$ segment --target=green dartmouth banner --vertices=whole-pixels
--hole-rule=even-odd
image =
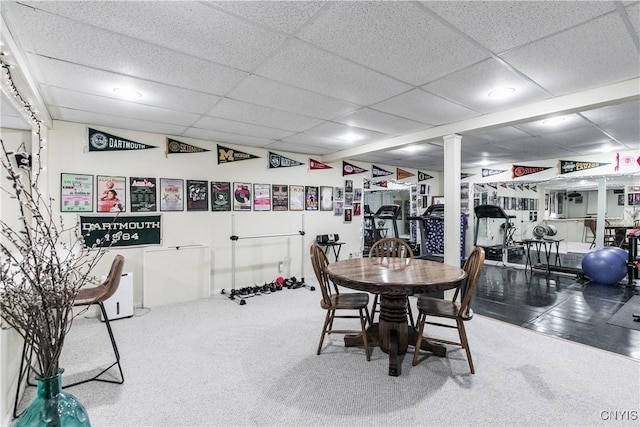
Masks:
[[[88,247],[124,247],[148,245],[161,245],[161,215],[133,216],[117,215],[119,216],[80,216],[80,226],[85,245]]]

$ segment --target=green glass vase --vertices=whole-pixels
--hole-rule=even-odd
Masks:
[[[36,375],[37,387],[37,394],[35,398],[24,411],[15,421],[14,427],[29,426],[49,426],[53,427],[64,426],[91,426],[89,417],[84,407],[72,394],[62,390],[62,375],[63,369],[60,369],[57,375],[47,378],[41,378]]]

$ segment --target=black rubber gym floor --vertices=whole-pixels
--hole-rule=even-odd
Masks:
[[[614,325],[606,322],[632,297],[640,293],[640,287],[629,287],[623,284],[615,285],[604,285],[580,280],[578,277],[551,273],[548,277],[544,272],[531,272],[520,269],[485,264],[472,304],[475,313],[548,334],[631,357],[640,360],[640,330]]]

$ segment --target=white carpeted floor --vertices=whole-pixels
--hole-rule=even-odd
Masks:
[[[464,351],[451,347],[446,358],[426,357],[416,367],[411,366],[411,355],[404,357],[401,377],[387,376],[388,356],[376,347],[371,362],[367,362],[362,348],[345,348],[339,336],[327,341],[321,356],[315,354],[324,315],[319,305],[320,293],[301,288],[250,298],[243,307],[220,294],[211,299],[155,308],[148,312],[138,310],[137,317],[112,322],[122,359],[126,382],[122,385],[93,382],[68,389],[85,405],[94,426],[323,425],[375,426],[458,425],[515,425],[546,426],[639,425],[640,361],[545,335],[477,315],[466,325],[477,374],[470,375]],[[110,348],[104,324],[97,319],[77,318],[62,358],[66,382],[79,379],[94,367],[108,360]],[[28,388],[21,407],[31,400],[34,388]]]

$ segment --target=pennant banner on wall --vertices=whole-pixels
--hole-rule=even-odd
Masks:
[[[309,161],[309,166],[310,170],[330,169],[333,167],[329,165],[315,160],[310,158]]]
[[[379,167],[375,165],[372,165],[372,177],[378,177],[392,175],[392,172],[386,170]]]
[[[512,165],[512,179],[515,178],[524,176],[537,173],[552,168],[550,167],[542,167],[530,166],[516,165]]]
[[[483,168],[482,171],[482,177],[485,177],[494,175],[502,173],[508,171],[506,170],[501,170],[489,169]]]
[[[148,149],[157,147],[142,143],[137,142],[122,138],[116,136],[108,133],[99,131],[88,127],[88,139],[89,151],[117,151],[140,150]]]
[[[345,161],[343,161],[343,176],[348,175],[357,174],[367,172],[367,170],[355,165],[349,163]]]
[[[430,175],[420,171],[418,171],[418,182],[426,180],[431,179],[434,177]]]
[[[475,174],[465,173],[461,173],[461,179],[464,179],[474,175]]]
[[[217,144],[218,158],[218,164],[227,163],[238,161],[247,160],[256,158],[260,157],[229,148]]]
[[[610,163],[589,162],[575,161],[559,160],[558,165],[558,174],[560,175],[580,171],[596,168],[602,166],[609,165]]]
[[[632,156],[620,156],[620,153],[616,153],[616,163],[614,171],[618,172],[621,168],[626,169],[632,167],[637,167],[640,163],[640,156],[636,158]]]
[[[396,168],[396,175],[398,180],[399,180],[415,176],[415,174],[399,168]]]
[[[166,147],[165,156],[168,156],[168,154],[189,153],[193,153],[206,152],[211,150],[198,147],[185,143],[166,137]]]
[[[305,164],[300,162],[269,151],[268,157],[269,155],[269,168],[275,168],[288,167],[299,166]]]
[[[388,182],[386,181],[373,181],[372,184],[379,187],[385,187],[385,189],[388,185]]]

